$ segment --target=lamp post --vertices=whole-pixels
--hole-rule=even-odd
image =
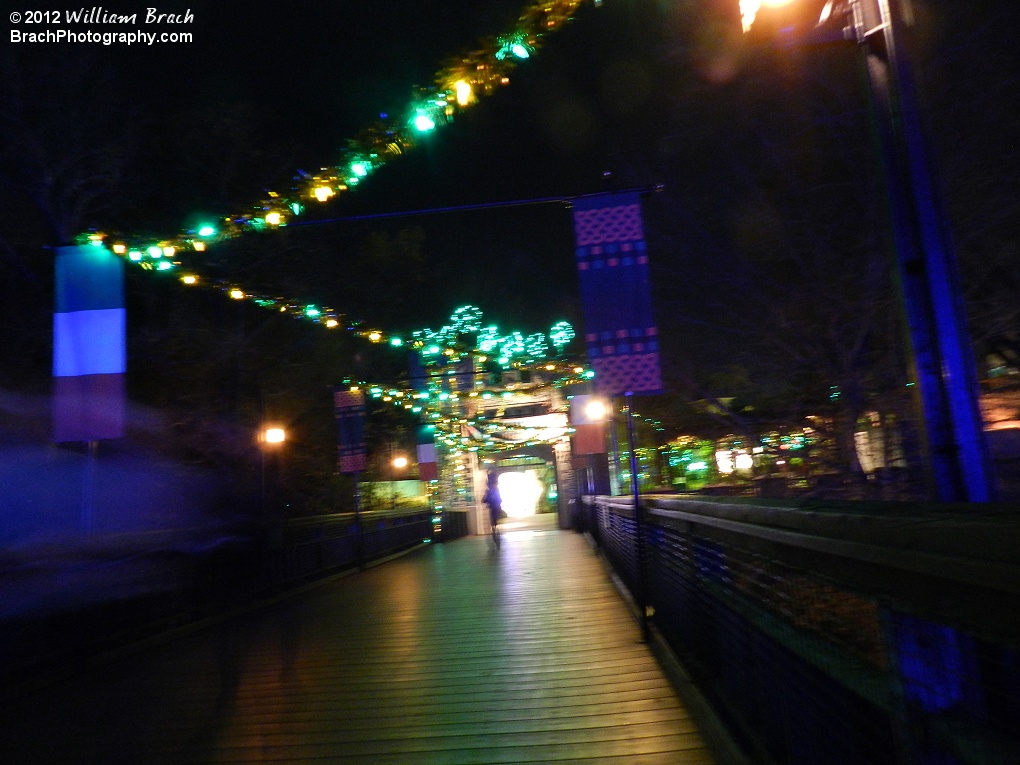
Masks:
[[[579,495],[611,494],[606,438],[607,424],[611,417],[611,410],[607,401],[590,394],[580,394],[570,397],[569,420],[573,433],[571,437],[571,454],[577,477]]]
[[[270,520],[269,513],[271,500],[275,500],[275,490],[270,494],[268,487],[270,482],[267,478],[267,461],[273,457],[278,457],[278,453],[286,439],[286,433],[283,428],[275,425],[267,425],[262,428],[259,439],[260,443],[260,475],[261,497],[261,511],[263,524],[268,524]],[[273,488],[275,489],[278,467],[276,463],[272,478]]]
[[[993,499],[994,485],[980,418],[976,369],[966,324],[965,309],[947,223],[932,178],[904,37],[905,23],[899,0],[827,0],[812,39],[820,43],[842,38],[857,42],[866,63],[873,107],[876,113],[902,296],[910,332],[914,369],[924,424],[929,470],[935,495],[939,500],[982,502]],[[824,35],[823,28],[843,18],[846,25],[834,35]]]
[[[395,512],[396,506],[397,491],[396,482],[397,471],[401,471],[408,466],[408,459],[402,455],[396,455],[391,460],[391,510]]]

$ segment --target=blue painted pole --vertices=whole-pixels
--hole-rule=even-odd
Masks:
[[[971,346],[955,257],[944,213],[933,182],[903,34],[904,20],[891,0],[850,0],[852,30],[865,55],[874,104],[878,112],[893,231],[903,295],[911,337],[915,373],[924,417],[930,472],[936,498],[942,501],[986,502],[994,499],[994,483],[980,416],[976,367]]]

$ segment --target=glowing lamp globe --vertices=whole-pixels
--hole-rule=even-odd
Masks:
[[[597,400],[592,400],[585,408],[585,414],[589,420],[594,422],[603,420],[606,418],[608,410],[604,402]]]
[[[436,126],[434,120],[426,114],[418,114],[413,121],[414,127],[420,132],[427,132],[433,130]]]
[[[266,444],[275,444],[284,443],[286,436],[284,429],[279,427],[267,427],[263,433],[263,438]]]

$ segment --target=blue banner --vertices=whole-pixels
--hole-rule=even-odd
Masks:
[[[53,437],[55,442],[84,441],[119,438],[123,436],[126,404],[124,377],[126,369],[126,312],[124,304],[124,264],[121,258],[102,247],[84,245],[57,248],[55,263],[55,307],[53,321]]]

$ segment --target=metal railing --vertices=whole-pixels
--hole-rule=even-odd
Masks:
[[[426,508],[412,512],[369,511],[361,513],[360,518],[351,513],[289,520],[278,529],[276,539],[270,543],[264,557],[264,568],[261,586],[268,588],[287,586],[297,581],[365,564],[419,544],[433,537],[432,512]]]
[[[650,616],[652,639],[666,643],[749,761],[762,765],[908,765],[998,765],[1020,762],[1020,519],[1011,509],[972,505],[936,511],[922,506],[851,503],[802,506],[670,498],[642,498],[642,549],[638,554],[632,498],[590,498],[578,520]]]
[[[383,559],[433,538],[433,515],[427,508],[409,512],[362,512],[360,531],[354,514],[320,516],[290,520],[270,529],[181,529],[155,534],[132,535],[126,540],[96,538],[81,550],[67,549],[61,556],[21,564],[0,566],[0,581],[8,583],[7,592],[24,591],[24,602],[18,610],[10,602],[0,621],[0,685],[28,680],[36,675],[74,666],[88,657],[156,634],[245,606],[271,594]]]

